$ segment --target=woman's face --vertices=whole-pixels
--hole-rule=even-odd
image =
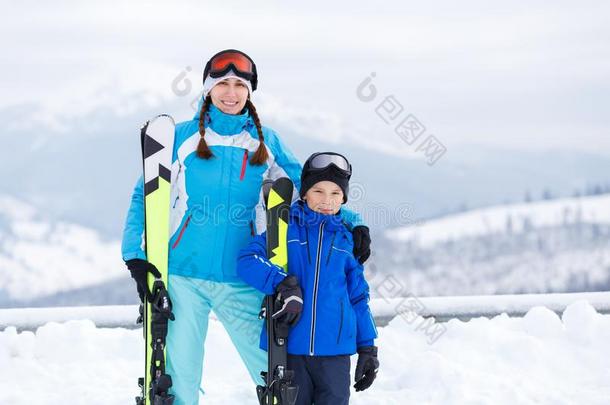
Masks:
[[[335,215],[339,210],[343,201],[343,193],[340,187],[335,183],[328,181],[321,181],[314,184],[305,194],[304,198],[309,208],[316,212],[328,215]]]
[[[229,114],[239,114],[244,107],[248,98],[248,89],[243,82],[235,78],[228,78],[219,82],[211,89],[210,94],[213,104],[224,113]]]

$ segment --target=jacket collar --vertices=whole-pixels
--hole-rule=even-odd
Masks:
[[[338,230],[347,230],[347,229],[343,222],[340,211],[334,215],[326,215],[314,211],[307,206],[306,202],[302,200],[298,200],[291,206],[291,217],[298,225],[310,227],[312,226],[317,227],[323,222],[324,222],[327,229],[335,231]]]
[[[241,133],[244,129],[249,130],[254,126],[253,120],[247,108],[245,109],[244,113],[235,115],[224,113],[213,104],[209,104],[211,105],[206,113],[205,122],[205,127],[211,127],[214,131],[220,135],[233,135]],[[201,98],[199,102],[197,110],[193,119],[195,120],[199,120],[201,108],[203,104],[203,98]]]

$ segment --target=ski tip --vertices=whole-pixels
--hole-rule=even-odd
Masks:
[[[155,116],[148,121],[150,123],[152,123],[158,120],[167,120],[171,122],[171,124],[175,125],[175,121],[173,117],[171,115],[167,114],[159,114]]]
[[[271,187],[274,189],[282,189],[287,188],[291,190],[293,186],[293,182],[287,177],[282,177],[277,179],[276,179],[273,183]]]

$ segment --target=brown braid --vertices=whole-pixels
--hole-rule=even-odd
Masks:
[[[246,102],[246,107],[248,108],[256,126],[260,143],[255,153],[252,157],[250,161],[251,165],[260,165],[264,164],[267,160],[269,156],[266,148],[264,142],[264,137],[260,120],[255,107],[249,98]]]
[[[205,115],[212,101],[209,94],[205,99],[200,112],[199,123],[199,127],[200,139],[197,148],[197,154],[199,157],[207,160],[214,156],[208,145],[204,138],[205,134]]]

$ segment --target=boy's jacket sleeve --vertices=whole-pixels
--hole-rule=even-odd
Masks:
[[[267,258],[266,247],[266,233],[254,236],[250,243],[244,248],[240,252],[238,256],[237,273],[246,283],[254,287],[268,295],[274,294],[276,286],[284,279],[286,275],[280,267],[271,263]]]
[[[348,292],[351,304],[356,314],[357,326],[357,334],[356,339],[357,347],[370,346],[374,344],[374,340],[377,336],[377,331],[369,305],[369,286],[365,279],[363,267],[352,255],[348,261],[346,272]]]

